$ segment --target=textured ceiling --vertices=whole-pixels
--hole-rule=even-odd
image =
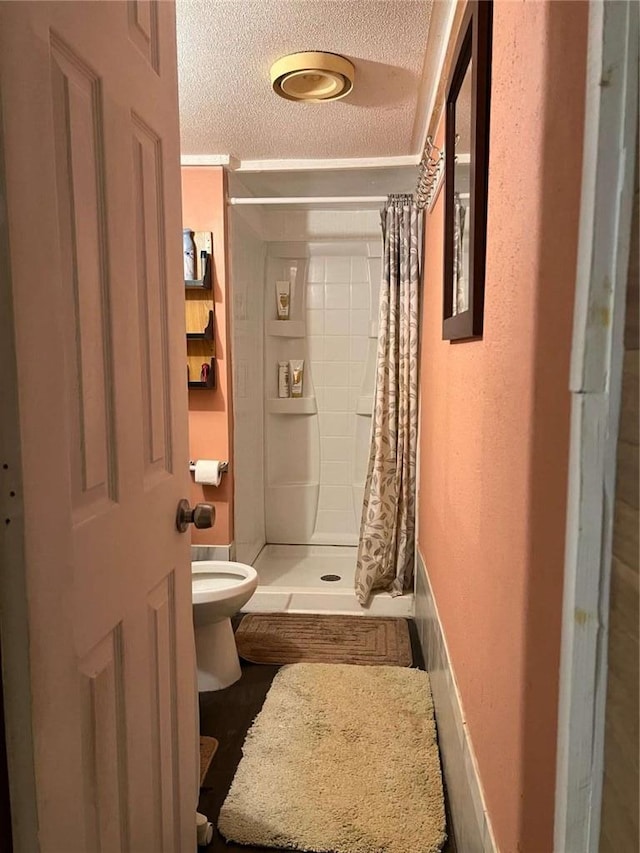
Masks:
[[[177,0],[177,20],[182,154],[229,154],[241,160],[398,156],[415,153],[411,145],[422,70],[424,63],[432,0],[234,0]],[[310,50],[323,50],[343,54],[356,65],[355,90],[343,100],[325,104],[300,104],[279,99],[270,89],[269,66],[283,54]]]

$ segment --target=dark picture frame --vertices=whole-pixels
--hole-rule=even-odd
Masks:
[[[453,58],[445,105],[445,204],[443,308],[443,339],[451,341],[467,340],[481,338],[483,333],[485,276],[490,107],[493,0],[469,0],[463,19]],[[454,218],[456,214],[455,185],[456,101],[471,62],[471,126],[469,176],[468,234],[469,256],[467,309],[457,312],[454,308]]]

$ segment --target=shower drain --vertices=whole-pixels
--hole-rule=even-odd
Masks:
[[[334,574],[328,574],[321,576],[320,580],[327,582],[332,582],[339,581],[341,580],[341,576]]]

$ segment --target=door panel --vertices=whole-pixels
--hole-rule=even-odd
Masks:
[[[145,485],[152,485],[156,476],[171,472],[171,413],[166,394],[168,383],[167,339],[167,289],[163,238],[165,231],[162,196],[159,192],[162,186],[161,140],[136,116],[132,114],[133,167],[134,179],[133,187],[136,224],[136,281],[138,293],[141,372],[141,387],[143,410],[143,438]]]
[[[136,45],[149,64],[155,71],[159,70],[158,14],[158,2],[154,0],[127,0],[129,21],[130,40]]]
[[[156,782],[155,800],[158,814],[156,819],[162,834],[162,849],[179,849],[179,829],[180,811],[179,806],[178,763],[179,749],[177,722],[178,718],[177,695],[175,690],[177,661],[176,656],[174,576],[173,572],[151,592],[148,599],[150,657],[153,662],[151,692],[151,705],[156,711],[152,722],[154,775]]]
[[[176,502],[188,493],[187,408],[181,251],[181,218],[174,6],[170,3],[117,2],[0,3],[0,69],[2,80],[2,119],[22,445],[33,737],[40,849],[54,853],[185,851],[195,848],[194,816],[197,794],[194,666],[189,539],[174,529]]]
[[[78,663],[81,676],[83,780],[86,849],[118,851],[127,849],[129,818],[125,733],[126,729],[125,707],[123,697],[122,636],[121,624],[117,626]]]
[[[113,350],[111,345],[109,283],[104,263],[107,256],[104,188],[106,180],[101,152],[103,120],[97,79],[88,67],[59,39],[53,36],[50,41],[51,55],[51,86],[61,275],[70,286],[61,293],[66,347],[65,362],[67,381],[78,392],[67,396],[71,454],[70,464],[73,515],[77,522],[106,510],[117,494],[117,465],[113,424]]]

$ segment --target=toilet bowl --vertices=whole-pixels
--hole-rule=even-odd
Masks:
[[[230,618],[241,609],[253,594],[257,586],[258,578],[256,571],[251,567],[241,563],[221,561],[197,561],[192,563],[192,597],[196,650],[198,685],[199,692],[218,690],[231,685],[240,678],[241,670]]]

